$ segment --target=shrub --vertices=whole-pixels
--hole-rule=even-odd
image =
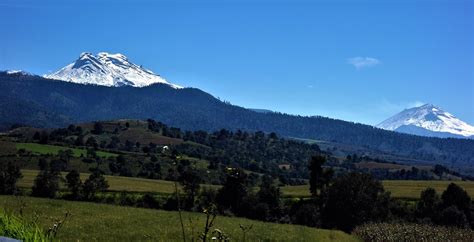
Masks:
[[[457,208],[457,207],[453,205],[443,210],[440,215],[440,224],[448,226],[454,226],[462,228],[464,228],[468,226],[468,222],[466,217],[464,213]]]
[[[323,226],[330,228],[337,228],[349,232],[356,226],[371,221],[383,221],[388,217],[389,211],[389,204],[390,200],[389,194],[385,192],[381,183],[368,174],[350,173],[335,179],[333,184],[328,188],[326,200],[322,210],[322,214]]]
[[[19,168],[17,166],[10,162],[5,166],[4,167],[3,163],[0,169],[0,194],[16,194],[19,190],[16,185],[17,181],[22,178],[22,175]]]

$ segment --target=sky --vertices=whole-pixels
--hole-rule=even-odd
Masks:
[[[336,0],[315,1],[283,0],[155,1],[98,1],[86,0],[48,1],[0,0],[0,70],[19,69],[41,75],[53,72],[77,59],[81,52],[107,52],[124,54],[133,62],[159,74],[170,82],[189,87],[196,87],[233,104],[250,108],[259,108],[300,115],[317,115],[374,125],[406,108],[428,103],[435,104],[470,124],[474,124],[474,2],[457,0]]]

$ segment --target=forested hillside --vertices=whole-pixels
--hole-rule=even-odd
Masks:
[[[187,130],[201,130],[212,131],[223,128],[231,130],[274,132],[281,136],[304,138],[329,141],[353,145],[410,158],[461,167],[469,167],[474,159],[474,140],[428,138],[397,133],[378,129],[371,126],[322,117],[307,117],[276,113],[266,113],[256,112],[221,101],[196,88],[174,89],[166,85],[157,84],[143,88],[123,87],[108,87],[76,84],[45,79],[41,77],[21,74],[8,74],[2,71],[0,78],[0,127],[4,130],[16,124],[44,127],[57,127],[80,122],[100,120],[110,120],[123,118],[144,119],[151,118]]]

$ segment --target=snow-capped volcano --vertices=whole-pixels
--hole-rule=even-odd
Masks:
[[[107,86],[122,86],[127,85],[137,87],[142,87],[157,83],[167,84],[175,88],[182,88],[179,86],[168,82],[164,79],[151,71],[144,68],[129,61],[127,57],[121,54],[112,54],[104,52],[100,52],[96,56],[91,53],[85,52],[80,55],[79,59],[56,72],[51,74],[44,75],[45,78],[56,79],[71,82],[85,84],[91,84]]]
[[[377,127],[388,130],[389,130],[418,135],[438,137],[474,138],[474,127],[460,120],[450,113],[444,111],[440,108],[431,104],[425,104],[425,105],[418,107],[407,109],[401,112],[377,125]]]

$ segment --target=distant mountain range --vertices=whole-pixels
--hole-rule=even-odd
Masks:
[[[93,53],[83,52],[77,60],[54,73],[45,75],[45,78],[60,80],[83,84],[90,84],[106,86],[127,86],[142,87],[157,83],[167,84],[175,88],[181,88],[179,85],[172,84],[153,72],[131,62],[125,55],[119,54],[112,54],[105,52],[101,52],[96,55],[91,54]]]
[[[381,124],[384,129],[380,129],[372,126],[317,116],[309,117],[291,115],[260,109],[249,109],[229,104],[218,99],[207,93],[195,88],[183,88],[167,81],[158,75],[131,62],[123,55],[102,52],[96,55],[89,53],[82,53],[79,59],[54,73],[43,77],[34,75],[21,71],[0,72],[0,130],[5,130],[14,125],[24,125],[40,127],[63,127],[73,123],[103,120],[125,119],[154,119],[170,125],[188,130],[201,130],[214,131],[220,129],[273,132],[283,136],[331,144],[330,149],[334,153],[339,148],[364,155],[368,152],[385,157],[392,157],[393,161],[406,160],[423,163],[427,162],[445,164],[451,167],[471,167],[474,160],[474,140],[466,139],[444,139],[417,136],[384,130],[390,129],[401,131],[401,127],[411,125],[400,121],[403,118],[394,118]],[[452,115],[440,111],[436,113],[436,119],[449,121],[455,125],[459,124]],[[435,120],[432,116],[420,114],[426,122]]]
[[[432,104],[425,104],[425,105],[418,107],[407,109],[399,113],[377,125],[377,127],[388,130],[417,135],[426,136],[446,138],[448,137],[459,138],[474,138],[474,127],[460,120],[453,115]]]

